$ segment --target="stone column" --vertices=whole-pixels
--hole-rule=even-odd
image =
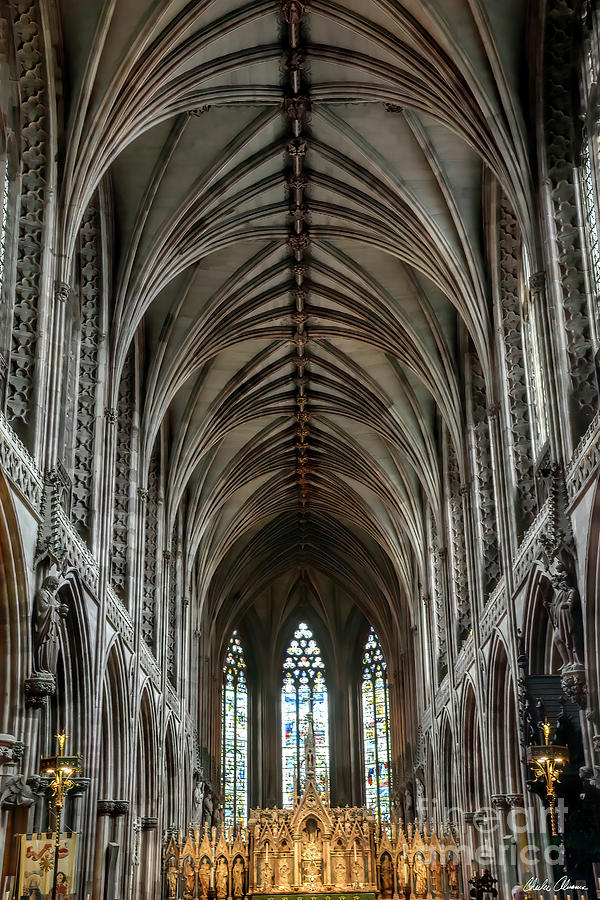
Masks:
[[[115,801],[106,799],[102,799],[97,801],[97,814],[98,818],[96,830],[96,836],[94,852],[93,877],[93,896],[94,900],[102,900],[103,896],[104,868],[105,851],[108,838],[109,821],[114,809]]]

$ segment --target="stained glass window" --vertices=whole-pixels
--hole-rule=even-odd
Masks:
[[[246,666],[242,646],[237,631],[234,631],[229,642],[223,672],[223,698],[222,721],[223,740],[222,753],[222,772],[224,803],[224,823],[235,828],[245,823],[247,816],[248,731],[248,700],[246,676]]]
[[[390,771],[389,714],[389,700],[386,664],[376,632],[371,628],[364,649],[362,679],[362,706],[365,774],[366,806],[374,811],[378,822],[390,821]]]
[[[297,781],[299,790],[303,790],[304,742],[306,730],[306,716],[312,707],[315,738],[317,783],[320,791],[324,793],[329,789],[329,749],[327,689],[325,679],[325,668],[320,649],[309,627],[304,623],[300,623],[287,650],[283,668],[283,684],[281,696],[283,807],[291,807],[293,803],[294,786]]]
[[[4,173],[2,191],[2,206],[0,222],[0,292],[4,282],[6,255],[7,226],[8,206],[9,183],[8,172],[8,167],[6,163],[4,165]]]

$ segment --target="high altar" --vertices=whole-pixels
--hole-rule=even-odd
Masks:
[[[404,829],[402,824],[378,827],[372,813],[362,808],[331,808],[328,797],[319,794],[315,774],[314,736],[310,718],[305,746],[306,781],[303,795],[295,797],[293,809],[258,809],[251,812],[246,828],[240,828],[234,836],[223,829],[191,828],[186,835],[170,836],[165,846],[163,860],[164,896],[170,900],[242,900],[253,897],[263,900],[287,900],[292,896],[298,900],[316,900],[316,895],[327,895],[321,900],[374,900],[376,895],[382,898],[443,898],[449,900],[459,897],[459,864],[458,849],[451,834],[437,834],[415,824]]]

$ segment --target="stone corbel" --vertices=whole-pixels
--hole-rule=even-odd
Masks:
[[[15,736],[8,734],[0,734],[0,766],[8,765],[15,765],[22,759],[25,747],[24,743],[17,740]]]
[[[28,708],[38,709],[44,707],[49,697],[55,694],[56,688],[56,680],[54,674],[47,672],[35,673],[24,681],[24,685],[25,703]]]
[[[0,808],[6,810],[13,809],[19,807],[31,807],[36,801],[36,797],[34,792],[29,784],[25,775],[21,774],[7,776],[4,778],[0,792]]]

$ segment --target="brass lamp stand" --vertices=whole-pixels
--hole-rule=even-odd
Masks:
[[[54,803],[55,821],[55,841],[52,900],[56,900],[61,821],[65,795],[75,784],[73,777],[81,772],[81,756],[65,756],[64,751],[67,736],[64,730],[56,736],[59,751],[54,757],[41,757],[40,775],[52,777],[49,784],[51,789]]]
[[[536,777],[536,781],[541,780],[545,783],[546,793],[550,808],[551,828],[554,838],[558,835],[556,816],[556,783],[560,781],[560,776],[564,767],[569,761],[569,751],[568,747],[550,743],[550,736],[551,726],[547,719],[539,724],[544,736],[544,745],[532,745],[527,748],[527,761]]]

